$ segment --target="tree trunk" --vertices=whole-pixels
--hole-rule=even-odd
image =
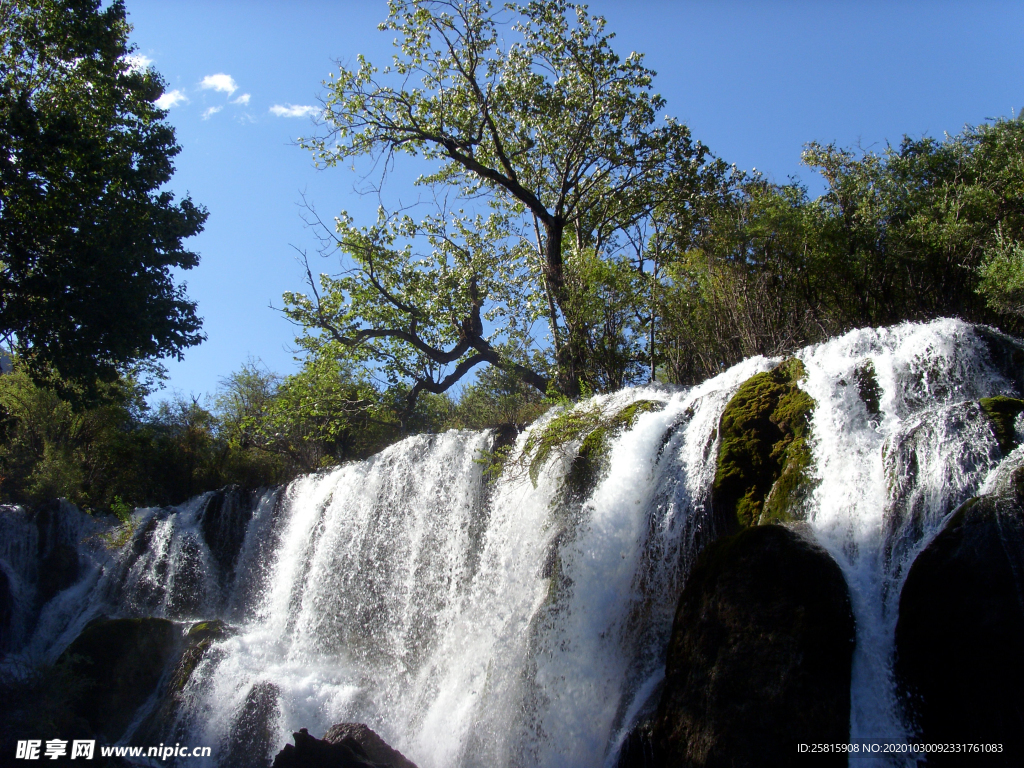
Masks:
[[[564,342],[556,352],[556,362],[558,369],[556,380],[556,387],[561,394],[573,399],[579,398],[580,392],[580,383],[586,369],[584,352],[585,348],[581,325],[575,316],[571,306],[570,292],[565,283],[562,241],[565,223],[562,218],[555,216],[544,221],[545,240],[544,247],[544,276],[550,291],[563,318],[566,334]]]

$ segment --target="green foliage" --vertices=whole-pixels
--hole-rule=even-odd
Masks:
[[[770,522],[796,519],[797,511],[793,508],[808,481],[805,473],[810,463],[810,452],[807,443],[810,413],[815,402],[797,386],[804,374],[802,362],[791,358],[770,371],[758,374],[745,381],[723,410],[719,430],[720,443],[716,473],[712,488],[712,503],[716,516],[726,528],[745,527]]]
[[[908,138],[881,153],[857,153],[831,145],[808,144],[802,159],[828,183],[825,193],[812,201],[798,184],[772,185],[759,176],[732,171],[718,176],[718,185],[682,215],[669,208],[664,210],[666,239],[657,296],[660,336],[658,362],[666,380],[693,383],[753,354],[776,355],[857,327],[952,315],[997,326],[1012,333],[1021,333],[1022,233],[1024,219],[1024,120],[1019,117],[965,129],[961,135],[941,140]]]
[[[4,439],[0,443],[0,494],[13,501],[40,501],[61,496],[87,508],[108,509],[116,493],[135,499],[141,491],[133,485],[136,443],[131,433],[143,405],[144,389],[128,379],[96,387],[104,399],[103,403],[87,410],[76,410],[55,391],[35,384],[23,366],[16,362],[13,372],[0,376],[0,412]]]
[[[203,339],[194,304],[173,280],[172,269],[189,269],[198,263],[197,255],[184,249],[181,241],[199,232],[208,214],[186,198],[177,203],[163,187],[173,174],[172,158],[178,153],[174,132],[154,103],[164,88],[157,73],[133,66],[124,3],[118,0],[101,9],[100,0],[13,0],[0,4],[0,258],[0,331],[37,381],[47,380],[69,398],[95,397],[97,383],[112,383],[128,364],[176,354]],[[58,486],[75,480],[53,477]]]
[[[984,259],[978,270],[980,279],[975,291],[985,299],[989,308],[1001,314],[1019,316],[1024,315],[1024,243],[1005,238],[1000,228],[991,246],[986,252]]]
[[[110,511],[120,523],[115,528],[100,534],[100,538],[108,549],[114,550],[119,549],[132,541],[138,528],[132,516],[133,507],[122,500],[120,496],[115,496],[110,506]]]
[[[620,254],[630,235],[665,199],[688,200],[707,154],[683,126],[671,120],[656,124],[665,102],[652,91],[653,74],[635,52],[623,59],[614,53],[604,20],[561,0],[494,6],[485,1],[393,0],[381,29],[397,34],[394,64],[381,71],[361,58],[353,69],[342,68],[329,83],[321,134],[301,141],[323,166],[344,165],[354,158],[409,154],[426,159],[434,169],[417,183],[431,187],[436,206],[420,220],[381,211],[377,223],[359,228],[344,212],[323,236],[343,253],[345,269],[338,277],[308,275],[310,294],[286,293],[286,314],[307,329],[300,342],[308,351],[338,343],[349,359],[381,370],[393,387],[404,386],[410,403],[422,392],[443,393],[479,364],[497,366],[543,393],[553,378],[558,391],[577,398],[581,380],[595,391],[617,388],[637,376],[637,334],[645,322],[629,309],[643,264],[633,266]],[[538,322],[549,332],[546,343],[533,335]]]
[[[1017,443],[1016,431],[1014,424],[1017,417],[1024,409],[1024,400],[1003,396],[997,396],[988,398],[982,398],[979,403],[982,410],[988,419],[1002,451],[1006,454],[1013,449]]]
[[[511,426],[520,430],[533,421],[549,408],[549,403],[534,389],[525,385],[516,374],[495,366],[490,366],[480,371],[475,382],[462,390],[451,415],[445,422],[446,426],[468,429],[482,429]]]

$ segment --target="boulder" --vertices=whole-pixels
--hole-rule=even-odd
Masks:
[[[209,494],[205,507],[201,513],[199,519],[204,539],[224,578],[225,583],[229,582],[245,536],[246,528],[253,515],[254,509],[253,494],[243,491],[238,485],[230,485]]]
[[[1024,468],[1017,468],[995,494],[968,500],[953,514],[944,527],[913,562],[901,592],[896,633],[896,671],[906,712],[921,741],[1002,744],[1002,753],[985,756],[983,765],[1024,765],[1024,581]],[[961,755],[929,755],[929,765],[963,765]]]
[[[57,664],[66,663],[73,674],[84,682],[87,687],[78,711],[98,736],[105,737],[108,744],[116,741],[132,721],[138,709],[155,691],[166,666],[174,657],[181,634],[172,622],[158,618],[138,618],[134,619],[101,619],[90,623],[66,650]]]
[[[792,764],[798,742],[846,742],[849,738],[851,661],[854,643],[854,624],[846,582],[836,562],[826,551],[789,527],[770,525],[746,529],[709,546],[695,564],[680,599],[669,646],[664,687],[650,737],[654,762],[647,762],[642,742],[632,749],[645,760],[630,765],[732,767]],[[817,764],[846,766],[845,755],[824,756]]]
[[[151,743],[179,741],[186,733],[177,731],[182,725],[178,716],[185,701],[185,689],[195,670],[204,659],[214,642],[233,635],[233,631],[222,619],[195,623],[185,635],[185,644],[167,681],[165,690],[161,692],[159,703],[136,731],[137,741]],[[173,724],[175,732],[171,732]]]
[[[270,755],[277,735],[277,720],[280,712],[278,700],[281,692],[276,685],[267,681],[259,681],[253,685],[248,693],[231,732],[228,747],[228,759],[226,763],[236,768],[269,768],[271,761]]]
[[[380,736],[366,725],[361,723],[341,723],[333,726],[325,733],[324,740],[331,743],[341,743],[351,740],[355,741],[372,761],[393,768],[416,768],[415,764],[410,761],[399,752],[386,743]]]
[[[711,496],[717,529],[726,532],[733,532],[740,528],[771,522],[783,522],[801,519],[800,502],[808,493],[810,484],[806,470],[810,463],[810,452],[806,442],[809,432],[809,417],[814,405],[813,399],[798,387],[798,382],[805,374],[803,364],[795,358],[782,363],[772,370],[755,375],[742,384],[723,411],[719,427],[719,455]]]
[[[305,728],[293,734],[295,745],[287,744],[275,758],[272,768],[416,768],[416,766],[364,724],[344,723],[330,727],[322,740],[310,736]]]

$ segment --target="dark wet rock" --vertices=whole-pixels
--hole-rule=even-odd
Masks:
[[[995,330],[979,326],[974,326],[973,331],[984,343],[988,353],[989,362],[996,371],[1014,384],[1018,395],[1024,396],[1024,349],[1020,347],[1020,342]]]
[[[360,746],[370,760],[390,768],[416,768],[415,764],[410,761],[399,752],[386,743],[380,736],[366,725],[361,723],[341,723],[333,726],[325,733],[324,741],[335,744],[353,740]]]
[[[1024,614],[1024,467],[1009,475],[999,493],[969,500],[956,511],[942,530],[913,562],[902,590],[896,634],[896,669],[905,706],[921,741],[1002,743],[1003,753],[987,757],[978,764],[1016,766],[1024,764]],[[931,754],[928,765],[963,765],[962,755]]]
[[[158,705],[140,726],[136,733],[137,741],[149,743],[165,742],[169,743],[184,737],[184,733],[171,733],[171,725],[179,725],[178,716],[185,701],[186,687],[199,664],[205,659],[213,644],[234,634],[233,629],[221,620],[194,623],[185,636],[185,645],[161,693]]]
[[[204,537],[210,552],[227,582],[233,572],[234,566],[244,541],[246,528],[254,512],[254,503],[253,494],[244,491],[236,485],[231,485],[210,493],[199,519]]]
[[[58,500],[53,500],[38,505],[33,514],[38,533],[38,550],[39,564],[37,588],[37,604],[41,606],[77,581],[79,574],[79,561],[76,543],[65,541],[61,534],[62,516],[78,513],[74,507]]]
[[[277,720],[280,713],[278,701],[280,692],[277,686],[267,681],[260,681],[253,685],[247,696],[232,730],[228,749],[230,758],[226,763],[234,768],[268,768],[271,764],[271,752],[276,739]]]
[[[60,592],[74,584],[77,580],[79,575],[79,557],[76,547],[60,542],[53,545],[40,564],[37,592],[37,598],[40,605],[44,604]]]
[[[137,618],[133,619],[100,619],[89,624],[63,654],[61,658],[75,675],[85,682],[87,689],[78,712],[96,733],[112,743],[122,735],[139,709],[156,690],[165,668],[175,655],[181,635],[172,622],[158,618]]]
[[[305,728],[293,734],[294,745],[288,743],[277,755],[273,763],[273,768],[416,768],[414,764],[384,742],[379,736],[363,724],[346,723],[337,725],[329,729],[323,740],[310,736]]]
[[[207,585],[206,581],[204,555],[201,544],[196,537],[184,537],[173,561],[173,578],[167,598],[167,615],[179,619],[195,618],[201,615],[207,598]],[[172,563],[168,560],[163,567]]]
[[[655,749],[653,740],[654,732],[654,712],[646,717],[641,718],[629,731],[621,746],[615,768],[653,768],[660,764],[656,762]]]
[[[981,398],[979,402],[981,409],[988,419],[1001,449],[1005,454],[1011,451],[1016,445],[1017,441],[1014,423],[1017,417],[1024,409],[1024,400],[1003,396],[997,396],[988,398]]]
[[[720,443],[717,468],[711,494],[712,506],[720,530],[727,531],[764,523],[801,520],[800,502],[811,489],[807,469],[810,463],[810,452],[806,442],[809,432],[809,417],[814,405],[813,399],[799,388],[798,382],[805,374],[803,364],[795,358],[783,362],[773,370],[755,375],[742,384],[723,411],[719,428]]]
[[[891,436],[882,449],[882,465],[888,487],[883,526],[883,559],[892,567],[895,578],[901,582],[912,557],[926,533],[945,516],[949,510],[938,506],[933,492],[934,454],[943,448],[943,436],[975,434],[978,438],[962,443],[956,454],[943,459],[947,466],[942,480],[947,498],[955,499],[954,504],[964,501],[970,497],[973,488],[965,484],[964,479],[986,473],[999,463],[1002,453],[995,439],[989,436],[986,418],[977,402],[968,400],[922,413]]]
[[[680,599],[668,652],[665,683],[651,734],[656,766],[728,766],[732,768],[791,764],[797,742],[846,742],[849,736],[851,663],[854,641],[854,625],[847,588],[839,567],[828,553],[790,528],[774,525],[749,528],[712,544],[697,561]],[[826,756],[815,764],[846,765],[845,755]]]
[[[9,577],[5,571],[0,566],[0,654],[7,650],[11,641],[12,624],[15,608],[15,600]]]

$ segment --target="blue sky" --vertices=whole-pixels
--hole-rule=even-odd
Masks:
[[[182,147],[170,188],[210,209],[206,230],[189,244],[202,255],[201,266],[182,275],[199,307],[208,341],[186,352],[183,362],[167,361],[168,387],[154,396],[213,394],[221,380],[253,358],[282,375],[297,370],[293,340],[298,330],[277,312],[284,290],[302,290],[303,275],[295,249],[316,252],[316,240],[304,226],[299,205],[303,195],[327,218],[344,208],[361,220],[375,216],[376,202],[354,192],[359,179],[342,169],[318,170],[294,139],[312,132],[311,114],[335,60],[351,64],[359,53],[382,66],[390,61],[392,37],[375,29],[387,14],[386,2],[261,2],[126,0],[135,45],[168,82],[169,117]],[[798,161],[803,144],[813,140],[880,150],[903,136],[957,134],[965,124],[1017,113],[1024,103],[1024,3],[1014,2],[757,2],[607,1],[590,3],[591,11],[606,16],[621,56],[638,50],[658,73],[656,88],[668,101],[667,113],[683,121],[715,154],[746,169],[756,168],[779,182],[796,175],[816,193],[821,183]]]

